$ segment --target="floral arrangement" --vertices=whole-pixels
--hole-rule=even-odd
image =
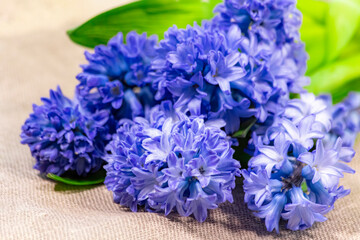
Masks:
[[[209,210],[217,208],[222,202],[233,202],[232,192],[235,187],[235,178],[243,178],[244,200],[254,215],[265,220],[266,230],[279,232],[279,219],[287,221],[287,228],[293,230],[310,228],[315,222],[322,222],[326,220],[325,214],[332,210],[337,199],[347,196],[351,191],[338,184],[344,173],[355,173],[348,165],[354,156],[353,144],[360,129],[360,94],[352,93],[343,101],[333,106],[330,94],[316,96],[303,88],[311,82],[305,75],[307,55],[299,33],[302,18],[294,0],[281,0],[271,1],[249,0],[244,1],[226,0],[215,7],[215,17],[208,21],[179,28],[175,25],[166,31],[163,39],[159,41],[156,35],[149,36],[131,31],[125,36],[121,32],[108,41],[107,45],[97,45],[92,53],[84,52],[88,63],[82,66],[82,72],[77,75],[78,83],[73,101],[65,96],[60,89],[50,91],[50,98],[42,98],[42,105],[33,105],[33,112],[25,122],[21,132],[22,143],[28,145],[36,162],[34,168],[44,175],[61,177],[70,175],[85,178],[105,169],[106,175],[104,183],[113,194],[114,201],[135,211],[140,207],[151,212],[176,213],[182,216],[192,216],[200,222],[205,221]]]

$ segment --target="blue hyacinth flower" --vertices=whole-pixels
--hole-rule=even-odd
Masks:
[[[121,120],[117,133],[107,147],[108,153],[105,160],[109,163],[105,166],[107,173],[105,183],[109,190],[113,191],[115,202],[130,207],[132,211],[137,211],[138,206],[144,206],[147,211],[164,211],[166,215],[175,210],[182,216],[194,215],[197,220],[202,222],[206,219],[208,209],[215,209],[219,204],[233,199],[231,192],[235,185],[235,177],[240,175],[240,163],[232,158],[234,152],[231,148],[231,141],[220,128],[224,126],[224,121],[212,121],[206,122],[200,117],[188,117],[171,109],[171,102],[165,101],[160,106],[156,106],[147,114],[146,118],[137,117],[133,120]]]
[[[263,126],[255,126],[255,131],[250,142],[253,156],[249,162],[249,169],[243,171],[244,183],[245,201],[248,205],[249,209],[253,211],[255,216],[265,219],[265,224],[268,231],[279,230],[279,222],[281,218],[287,221],[287,228],[295,231],[309,228],[316,222],[321,222],[326,220],[324,215],[333,209],[336,201],[349,194],[350,190],[345,189],[339,185],[339,179],[344,177],[344,173],[354,173],[353,169],[346,165],[354,156],[353,149],[344,144],[341,137],[334,141],[329,141],[331,134],[331,128],[323,124],[328,119],[330,106],[324,103],[328,100],[322,96],[311,106],[301,99],[290,100],[272,121]]]
[[[147,37],[145,33],[140,35],[135,32],[129,32],[126,37],[126,43],[124,43],[123,34],[119,33],[108,41],[107,46],[103,45],[96,46],[93,53],[85,52],[85,57],[89,63],[81,66],[83,70],[77,77],[79,83],[76,88],[77,97],[82,107],[91,112],[106,109],[110,111],[110,117],[115,123],[122,118],[131,118],[139,115],[143,115],[146,107],[154,106],[154,92],[151,87],[151,79],[149,75],[151,74],[150,66],[151,62],[156,55],[155,48],[157,41],[157,36]]]
[[[39,106],[33,105],[33,112],[22,126],[21,143],[29,146],[33,157],[36,159],[35,169],[39,170],[41,174],[54,173],[52,174],[60,175],[68,171],[75,171],[78,175],[83,176],[99,170],[103,164],[104,149],[106,144],[111,138],[107,124],[109,117],[109,112],[106,110],[100,110],[92,114],[85,111],[77,104],[64,96],[59,87],[56,91],[50,90],[50,98],[41,98],[43,104]]]
[[[351,147],[354,145],[357,135],[360,130],[360,93],[351,92],[345,100],[333,106],[330,111],[332,118],[332,124],[330,140],[335,141],[338,137],[342,138],[345,146]]]

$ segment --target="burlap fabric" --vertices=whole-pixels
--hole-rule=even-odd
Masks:
[[[40,97],[47,96],[49,88],[54,88],[59,84],[68,96],[72,96],[74,87],[77,83],[74,77],[79,70],[78,65],[84,62],[83,49],[70,41],[65,34],[65,30],[80,23],[96,13],[115,5],[117,1],[84,0],[78,1],[26,0],[2,0],[0,4],[0,239],[166,239],[254,239],[258,238],[271,239],[275,238],[294,239],[360,239],[360,174],[347,175],[342,182],[346,188],[351,188],[352,192],[349,196],[337,202],[334,210],[327,215],[328,221],[316,224],[309,230],[293,232],[287,230],[282,226],[280,235],[266,232],[263,222],[252,216],[243,201],[243,195],[240,182],[234,192],[235,198],[234,204],[224,203],[218,209],[210,211],[209,217],[205,223],[198,223],[192,218],[182,218],[173,213],[168,217],[158,214],[143,212],[134,213],[113,203],[112,194],[102,185],[95,187],[72,187],[46,180],[38,176],[38,171],[31,169],[34,162],[27,146],[20,145],[20,127],[31,111],[31,104],[40,102]],[[360,173],[360,157],[356,157],[350,165]],[[360,145],[358,141],[358,148],[360,152]]]

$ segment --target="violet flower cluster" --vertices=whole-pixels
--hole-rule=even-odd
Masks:
[[[43,105],[33,105],[33,112],[22,127],[21,143],[29,145],[32,155],[37,160],[34,168],[40,171],[40,173],[51,173],[60,175],[67,171],[75,171],[80,176],[84,176],[92,172],[98,171],[103,166],[103,158],[105,145],[111,138],[107,124],[109,113],[107,110],[100,110],[92,114],[88,114],[76,103],[65,97],[59,87],[56,91],[50,90],[50,98],[42,98]]]
[[[289,94],[304,92],[303,86],[309,84],[309,79],[303,76],[305,72],[307,56],[303,45],[299,39],[298,32],[301,21],[301,15],[295,8],[295,1],[274,4],[269,1],[231,1],[225,1],[225,4],[221,4],[214,10],[221,13],[210,22],[203,21],[202,26],[187,27],[186,29],[179,29],[175,26],[169,29],[165,34],[165,39],[161,41],[157,50],[160,54],[154,59],[152,67],[155,71],[154,88],[157,89],[156,100],[169,99],[175,101],[174,108],[195,115],[204,114],[208,119],[221,118],[227,122],[226,131],[229,134],[236,132],[240,127],[242,121],[254,115],[260,122],[264,122],[270,116],[289,99]],[[287,21],[292,13],[293,21]],[[258,12],[259,16],[253,16],[254,11]],[[278,38],[278,43],[274,40]]]
[[[353,169],[345,164],[351,161],[355,153],[353,149],[345,144],[339,135],[334,142],[331,138],[331,110],[327,106],[328,97],[322,96],[315,98],[313,94],[306,93],[299,99],[290,100],[282,113],[277,116],[272,124],[262,136],[254,132],[252,142],[255,147],[255,152],[249,163],[249,170],[242,170],[242,175],[245,179],[244,183],[245,201],[256,216],[264,219],[268,231],[275,230],[279,233],[279,222],[281,218],[287,221],[287,228],[293,230],[302,230],[310,227],[316,222],[322,222],[327,219],[323,215],[333,209],[336,200],[349,194],[351,190],[345,190],[343,186],[339,186],[339,179],[343,177],[345,173],[354,173]]]
[[[120,125],[113,139],[107,147],[108,153],[105,158],[108,163],[105,167],[107,174],[105,183],[109,190],[113,191],[115,202],[129,207],[133,211],[137,211],[138,205],[143,205],[147,211],[164,211],[166,216],[174,209],[182,216],[188,216],[192,214],[198,221],[203,222],[207,216],[207,210],[216,208],[218,204],[227,201],[233,202],[232,190],[235,186],[235,176],[240,176],[239,162],[232,158],[234,151],[231,147],[231,142],[224,131],[220,129],[226,124],[222,121],[210,121],[206,122],[200,117],[188,117],[180,113],[173,113],[169,110],[172,108],[171,103],[164,101],[161,106],[155,106],[145,118],[138,117],[133,120],[126,120],[120,121]]]
[[[341,136],[344,142],[344,145],[350,147],[354,145],[357,135],[360,130],[360,94],[358,93],[352,92],[343,102],[339,103],[332,107],[331,111],[333,124],[332,126],[331,133],[333,133],[329,136],[333,139],[337,136]]]
[[[332,209],[336,200],[350,193],[338,184],[344,173],[355,173],[347,164],[354,156],[353,145],[360,126],[360,94],[352,94],[342,103],[332,106],[330,96],[315,96],[304,89],[310,80],[305,76],[307,55],[299,35],[302,14],[296,9],[296,0],[226,0],[215,8],[216,16],[211,20],[182,29],[170,27],[160,42],[153,36],[131,32],[125,37],[120,32],[106,44],[95,47],[94,53],[84,52],[88,63],[82,66],[82,72],[77,75],[78,82],[73,100],[67,99],[60,90],[50,92],[50,99],[43,98],[40,106],[34,105],[33,112],[25,122],[21,132],[22,143],[28,145],[36,162],[34,168],[45,174],[51,173],[59,175],[70,172],[85,176],[104,168],[106,172],[105,185],[113,193],[114,201],[135,211],[140,207],[146,211],[170,213],[175,212],[182,216],[193,216],[202,223],[207,217],[208,211],[227,201],[232,202],[236,176],[244,176],[245,201],[256,216],[264,219],[268,231],[279,230],[279,219],[287,220],[287,228],[294,230],[304,229],[325,220],[324,215]],[[251,154],[247,169],[240,170],[240,159],[234,160],[234,148],[239,142],[231,136],[245,128],[251,129],[246,137],[247,149],[237,149]],[[289,99],[293,94],[300,94],[300,99]]]
[[[310,80],[305,76],[307,55],[304,49],[304,44],[300,41],[299,30],[301,25],[302,17],[301,13],[296,8],[296,0],[246,0],[242,1],[234,0],[225,0],[223,4],[219,4],[214,10],[217,14],[212,22],[213,26],[226,32],[228,32],[236,25],[244,36],[242,42],[247,45],[246,49],[240,49],[256,59],[251,65],[258,65],[263,70],[256,75],[252,79],[255,83],[255,89],[260,95],[256,94],[256,104],[261,106],[260,110],[259,119],[263,122],[270,113],[272,115],[276,110],[278,104],[283,105],[288,99],[289,93],[300,93],[304,92],[303,87],[309,84]]]
[[[107,46],[101,45],[95,47],[93,55],[86,51],[85,56],[89,63],[86,65],[81,65],[83,72],[77,75],[79,82],[76,88],[77,97],[82,107],[91,112],[106,109],[110,111],[112,120],[116,122],[123,118],[130,118],[144,114],[144,109],[155,105],[153,94],[154,91],[150,88],[151,81],[149,77],[151,70],[151,62],[156,55],[155,48],[157,41],[157,36],[153,35],[148,38],[145,33],[140,35],[134,32],[129,32],[126,37],[126,44],[124,43],[123,34],[119,33],[109,41]]]

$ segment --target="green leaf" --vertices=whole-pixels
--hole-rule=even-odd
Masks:
[[[325,58],[325,47],[326,31],[325,27],[317,22],[312,18],[304,14],[303,17],[303,22],[302,26],[300,30],[301,38],[305,43],[305,47],[306,51],[309,55],[309,59],[307,63],[308,65],[308,74],[315,69],[323,63]],[[316,39],[316,41],[313,40]]]
[[[188,24],[193,24],[194,20],[199,23],[204,19],[209,19],[213,17],[212,9],[222,0],[210,0],[206,1],[200,0],[143,0],[131,3],[111,10],[103,13],[93,18],[81,25],[67,32],[70,38],[75,42],[81,45],[89,47],[93,47],[100,44],[106,44],[110,38],[120,31],[125,34],[134,30],[140,33],[145,32],[149,35],[156,34],[161,38],[166,30],[170,27],[175,24],[180,28],[184,28]]]
[[[301,0],[297,1],[297,8],[301,11],[303,15],[306,15],[319,23],[324,25],[326,20],[326,18],[328,11],[328,3],[324,1],[314,0]]]
[[[301,185],[301,188],[304,193],[307,193],[308,191],[308,189],[306,181],[303,181]]]
[[[238,139],[238,146],[232,146],[232,147],[235,151],[233,157],[235,159],[239,161],[242,169],[247,169],[248,167],[248,163],[252,156],[246,153],[245,150],[246,149],[248,145],[249,137],[247,138],[242,138]]]
[[[309,55],[308,68],[307,74],[311,77],[311,84],[307,89],[316,93],[331,93],[335,103],[347,95],[349,91],[360,90],[359,85],[360,78],[359,74],[360,70],[358,66],[360,47],[360,30],[358,32],[360,19],[360,0],[336,0],[328,1],[308,0],[298,1],[298,8],[303,12],[303,24],[301,30],[301,35],[302,39],[305,43],[306,49]]]
[[[349,92],[356,91],[360,92],[360,78],[359,78],[352,80],[343,85],[339,88],[338,89],[333,91],[332,94],[333,103],[335,104],[341,101],[346,97],[348,96]]]
[[[360,78],[360,69],[359,65],[360,61],[360,54],[356,55],[343,60],[340,60],[331,64],[327,65],[320,69],[310,76],[312,80],[311,84],[308,88],[308,90],[316,94],[323,93],[335,93],[341,89],[343,85],[348,83],[353,80]]]
[[[341,52],[339,55],[338,59],[345,59],[350,57],[357,53],[360,53],[360,29],[359,29],[355,32],[357,32],[353,38],[352,39]]]
[[[104,173],[106,172],[102,170],[98,172],[89,176],[86,178],[78,178],[61,177],[51,173],[47,174],[47,177],[55,181],[63,183],[70,185],[83,186],[100,184],[104,182],[106,173]]]
[[[252,127],[257,121],[257,119],[256,118],[252,118],[248,120],[243,123],[241,127],[242,129],[241,128],[238,132],[234,133],[232,137],[239,138],[245,138]]]
[[[334,61],[341,51],[353,37],[358,27],[360,18],[360,4],[358,0],[334,0],[329,3],[329,9],[327,17],[327,39],[326,44],[327,62]]]

